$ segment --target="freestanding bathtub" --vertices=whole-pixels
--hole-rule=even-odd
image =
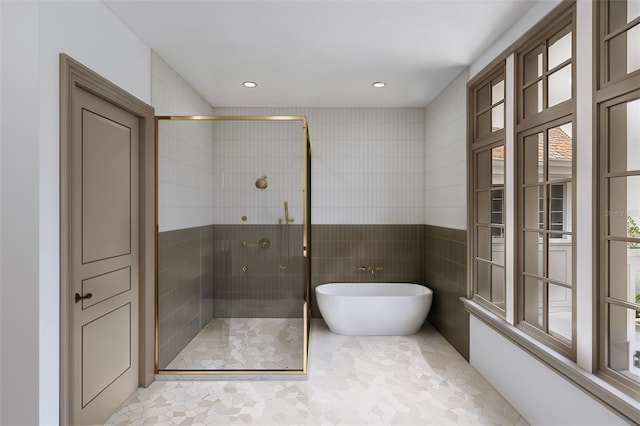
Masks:
[[[418,284],[404,283],[331,283],[320,285],[315,289],[318,305],[323,318],[331,331],[338,334],[351,335],[407,335],[415,333],[421,328],[427,316],[431,306],[433,293],[431,289]]]

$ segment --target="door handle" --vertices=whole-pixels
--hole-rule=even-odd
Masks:
[[[82,296],[78,293],[75,293],[75,303],[77,303],[84,299],[89,299],[92,297],[92,293],[87,293],[86,295]]]

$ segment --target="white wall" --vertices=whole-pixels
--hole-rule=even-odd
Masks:
[[[623,425],[628,424],[578,388],[479,320],[471,314],[470,319],[470,361],[473,366],[531,425]]]
[[[466,87],[469,77],[469,70],[465,69],[425,108],[425,129],[424,178],[424,224],[459,229],[466,229],[466,100]]]
[[[212,146],[213,126],[211,122],[161,121],[159,125],[159,173],[158,216],[160,232],[213,224],[213,195],[212,190],[213,174],[213,150]],[[152,85],[151,102],[155,109],[157,115],[213,115],[213,109],[202,97],[153,50],[151,56],[151,81]]]
[[[562,0],[540,0],[534,4],[528,12],[524,15],[509,29],[494,42],[491,47],[481,54],[470,66],[470,73],[469,78],[473,78],[476,75],[495,58],[499,55],[514,42],[523,35],[534,25],[554,8],[562,2]],[[586,2],[591,3],[591,1]]]
[[[2,88],[2,55],[0,55],[0,98],[1,100]],[[2,339],[0,339],[0,378],[2,375]],[[1,218],[2,206],[2,198],[0,195],[0,235],[2,235],[2,222]],[[2,246],[0,243],[0,282],[2,275]],[[0,129],[2,129],[2,103],[0,100]],[[0,6],[0,28],[3,28],[2,21],[2,9]],[[2,49],[2,32],[0,29],[0,52]],[[2,403],[0,402],[0,415],[0,419],[2,419]],[[2,164],[2,149],[0,148],[0,165]],[[2,147],[2,133],[0,130],[0,147]],[[2,175],[0,171],[0,190],[2,187]],[[2,293],[0,290],[0,307],[2,307]],[[2,400],[2,387],[0,384],[0,401]],[[0,335],[2,331],[0,324]],[[1,315],[0,320],[1,322]]]
[[[38,186],[38,169],[39,131],[37,122],[39,94],[38,89],[38,8],[36,3],[0,2],[2,13],[1,29],[2,33],[2,136],[0,173],[2,206],[0,213],[2,234],[0,239],[1,255],[0,263],[1,277],[0,338],[2,342],[1,376],[0,380],[2,416],[0,424],[38,424],[39,357],[38,326],[39,315],[38,308],[38,219],[39,215]],[[57,346],[51,353],[57,354]]]
[[[210,104],[197,92],[156,52],[151,50],[151,103],[155,110],[156,115],[211,115],[213,110]]]
[[[1,259],[2,271],[2,377],[0,381],[3,396],[1,424],[57,424],[59,408],[59,198],[59,53],[64,52],[146,102],[150,102],[150,49],[99,1],[69,2],[23,2],[1,1],[2,11],[2,223]]]
[[[312,218],[313,224],[417,224],[423,221],[424,195],[423,162],[424,150],[424,108],[214,108],[216,115],[305,115],[308,120],[312,151]]]

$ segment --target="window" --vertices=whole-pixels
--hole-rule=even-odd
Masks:
[[[556,30],[547,37],[542,39],[531,46],[524,52],[519,55],[519,80],[520,90],[519,117],[521,122],[550,108],[571,100],[573,96],[573,70],[572,66],[573,58],[573,31],[570,23],[561,29]]]
[[[474,298],[464,301],[467,311],[492,327],[633,423],[638,417],[637,404],[629,404],[629,396],[640,402],[640,0],[602,0],[595,3],[564,1],[468,85],[469,207],[469,292]],[[499,104],[477,102],[477,93],[493,83],[495,76],[503,77],[508,90],[502,103],[507,112],[503,130],[485,123],[481,133],[478,118]],[[592,62],[586,53],[577,74],[580,78],[576,86],[576,36],[580,37],[580,53],[590,41],[595,49]],[[496,242],[505,242],[506,257],[496,257]],[[594,373],[616,387],[602,385],[590,376]],[[499,168],[506,169],[500,180],[493,178]],[[591,302],[592,285],[597,286],[598,296]],[[589,81],[589,66],[594,70],[593,81]],[[582,20],[576,27],[576,8]],[[586,11],[593,7],[593,21]],[[576,316],[582,317],[577,329]],[[583,215],[577,208],[590,211]],[[504,286],[495,279],[505,279]]]
[[[600,72],[602,84],[619,81],[631,74],[636,73],[640,70],[640,1],[636,0],[599,1],[600,25],[600,51],[605,60],[598,61],[601,65]]]
[[[504,99],[505,95],[504,88],[504,74],[500,73],[487,81],[474,92],[475,104],[475,138],[480,139],[504,129],[504,124],[505,104]]]
[[[551,184],[549,188],[550,198],[549,206],[550,210],[550,230],[559,231],[567,230],[568,226],[567,216],[565,218],[565,195],[567,184]],[[544,198],[539,198],[539,216],[538,221],[539,229],[544,229],[545,207]],[[562,238],[562,234],[552,233],[549,238]]]
[[[573,14],[568,14],[550,26],[548,30],[517,53],[518,109],[519,124],[516,128],[518,135],[516,140],[518,161],[516,165],[518,195],[516,209],[518,213],[518,241],[516,248],[518,261],[516,284],[518,299],[517,325],[529,334],[571,358],[575,358],[575,314],[574,291],[575,261],[574,232],[572,225],[573,186],[575,173],[574,161],[573,114],[574,107],[573,68]]]
[[[640,92],[634,92],[632,99],[615,98],[601,106],[602,116],[601,148],[604,154],[600,167],[601,177],[601,227],[603,231],[601,241],[601,256],[603,268],[601,272],[604,333],[605,342],[601,356],[601,368],[610,375],[638,391],[640,387],[640,228],[640,138]]]
[[[565,215],[565,190],[568,186],[568,184],[551,184],[550,187],[550,230],[555,231],[563,231],[568,230],[569,224]],[[540,207],[540,229],[543,229],[544,210]],[[552,233],[549,238],[562,238],[564,234]]]
[[[492,198],[491,201],[491,223],[498,224],[504,224],[504,189],[494,189],[491,193]],[[500,227],[492,227],[492,237],[497,237],[504,238],[504,228]]]
[[[474,207],[469,220],[471,256],[469,260],[473,300],[487,309],[500,315],[537,340],[572,359],[576,358],[575,329],[575,245],[574,214],[575,153],[574,122],[575,4],[567,4],[526,39],[508,60],[503,61],[469,83],[469,149],[471,185],[468,204]],[[512,122],[506,123],[507,103],[505,89],[507,81],[512,81],[515,94]],[[515,156],[505,157],[507,137],[505,126],[510,130],[509,147],[514,146]],[[505,186],[505,165],[507,161],[513,162],[513,172]],[[513,79],[506,78],[507,61]],[[506,299],[507,294],[514,294],[514,298]]]
[[[504,63],[492,71],[489,76],[470,89],[470,96],[472,100],[472,158],[473,182],[472,205],[475,206],[473,218],[473,264],[474,298],[488,308],[503,316],[505,308],[505,255],[504,186],[505,164],[504,135],[505,113],[505,92]]]
[[[599,255],[600,313],[599,369],[604,378],[640,397],[640,72],[640,1],[603,1],[598,5],[600,72],[599,89],[596,93],[598,117],[599,196],[598,223],[599,230],[598,249]]]
[[[524,134],[519,141],[522,160],[520,170],[520,215],[521,231],[519,284],[521,289],[521,319],[526,329],[549,336],[547,340],[565,352],[572,348],[573,332],[573,296],[572,292],[573,272],[573,234],[569,218],[572,198],[570,194],[573,180],[573,156],[572,127],[570,122],[559,124],[553,123],[542,128],[538,128]]]

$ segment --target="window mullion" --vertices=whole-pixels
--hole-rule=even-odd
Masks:
[[[516,184],[517,180],[515,174],[516,155],[515,144],[516,100],[515,81],[515,62],[516,58],[515,54],[510,54],[505,60],[505,103],[510,107],[505,109],[505,186],[504,190],[505,210],[505,259],[511,260],[505,262],[505,318],[510,324],[516,325],[516,280],[514,279],[516,270],[516,262],[515,239],[517,224],[515,207],[518,188]]]
[[[542,65],[542,110],[546,110],[548,107],[548,78],[549,74],[548,67],[548,44],[546,40],[543,42]]]
[[[640,307],[636,304],[618,299],[611,297],[608,296],[604,298],[604,301],[609,304],[616,305],[622,307],[640,312]]]
[[[640,24],[640,17],[638,17],[633,20],[627,23],[627,24],[608,33],[603,37],[604,42],[608,41],[617,36],[624,33],[635,26],[639,24]]]

